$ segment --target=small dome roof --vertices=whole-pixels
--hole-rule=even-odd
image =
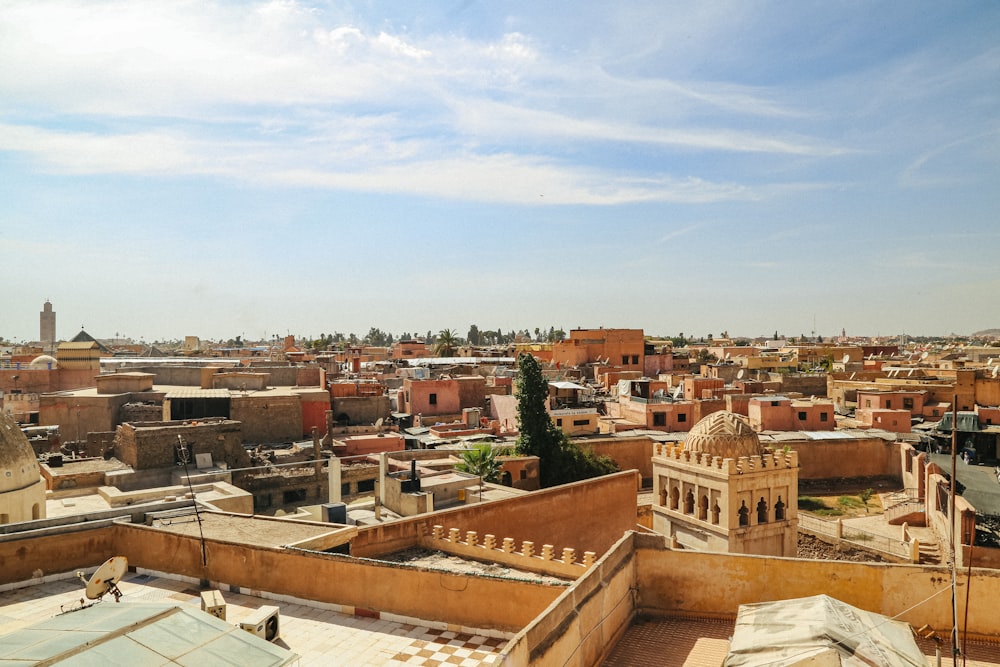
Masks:
[[[27,488],[37,483],[40,476],[40,469],[34,451],[15,420],[8,414],[0,412],[0,494]]]
[[[687,449],[694,452],[703,452],[713,456],[737,459],[735,458],[755,456],[765,453],[757,434],[752,429],[746,419],[732,412],[721,411],[713,413],[699,421],[690,431],[685,443]]]
[[[50,368],[54,369],[58,367],[57,359],[49,355],[40,355],[31,361],[29,365],[29,369],[40,369],[44,370]]]

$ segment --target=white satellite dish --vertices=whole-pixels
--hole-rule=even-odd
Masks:
[[[101,599],[105,594],[110,593],[114,596],[116,602],[120,601],[122,594],[116,585],[127,571],[128,565],[127,557],[121,556],[114,556],[105,561],[91,576],[89,580],[85,580],[86,586],[85,594],[88,599],[95,600]],[[83,572],[77,572],[78,577],[83,580]]]
[[[384,419],[380,417],[374,424],[375,428],[380,428],[383,424],[384,423]]]
[[[850,354],[846,353],[845,353],[842,358],[842,363],[845,364],[849,363],[850,359]]]
[[[926,360],[929,355],[929,353],[928,351],[924,351],[920,356],[921,360]]]
[[[745,369],[741,369],[737,372],[736,377],[738,379],[743,379],[743,378],[745,374]]]
[[[992,364],[994,359],[995,358],[991,357],[987,360],[987,366],[992,366]]]
[[[992,378],[996,379],[998,377],[998,373],[1000,373],[1000,366],[994,366],[992,372]]]

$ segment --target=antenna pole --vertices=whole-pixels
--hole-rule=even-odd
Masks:
[[[956,570],[957,566],[956,529],[956,519],[955,515],[956,507],[957,467],[956,467],[958,439],[957,435],[958,417],[957,405],[958,397],[956,392],[953,396],[951,457],[951,478],[949,504],[951,567],[952,606],[953,623],[952,632],[952,649],[953,661],[959,655],[958,640],[957,580]]]
[[[202,553],[203,567],[207,565],[207,555],[206,546],[199,509],[195,494],[188,470],[189,451],[181,435],[178,435],[178,453],[183,465],[190,492],[198,526]]]

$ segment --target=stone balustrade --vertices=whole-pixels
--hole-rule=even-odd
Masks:
[[[477,531],[466,531],[463,537],[461,529],[455,528],[446,529],[440,525],[434,525],[429,536],[425,535],[421,541],[423,547],[473,559],[494,562],[518,569],[543,573],[563,577],[578,577],[597,561],[597,553],[589,551],[584,552],[582,561],[578,561],[577,550],[567,547],[557,553],[554,545],[544,543],[539,551],[533,541],[522,541],[519,547],[513,538],[506,537],[499,541],[495,535],[487,534],[480,539]]]

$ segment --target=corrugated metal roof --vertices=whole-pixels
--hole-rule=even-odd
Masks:
[[[204,398],[230,398],[231,395],[229,389],[213,389],[191,388],[174,389],[164,395],[164,399]]]

